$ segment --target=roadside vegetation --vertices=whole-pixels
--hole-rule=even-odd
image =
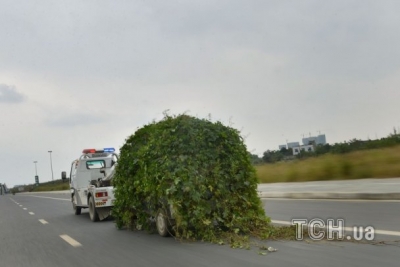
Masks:
[[[39,186],[37,186],[33,185],[33,188],[31,192],[46,191],[58,191],[65,190],[69,189],[69,185],[68,180],[64,180],[61,179],[57,180],[56,180],[44,183],[40,183]]]
[[[274,162],[276,163],[259,164],[255,166],[257,173],[258,180],[263,183],[312,181],[323,180],[337,180],[348,179],[371,178],[383,178],[400,177],[400,145],[393,142],[392,145],[388,145],[383,148],[363,149],[341,153],[326,153],[319,155],[308,153],[304,153],[310,155],[300,157],[293,160]]]
[[[15,193],[24,192],[34,192],[53,191],[60,191],[69,189],[69,187],[68,180],[64,180],[60,179],[59,180],[49,181],[51,182],[39,183],[38,187],[35,184],[25,185],[23,191],[20,191],[16,188],[12,188],[10,191],[15,194]]]

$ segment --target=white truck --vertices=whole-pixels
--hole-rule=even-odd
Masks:
[[[73,161],[71,165],[70,178],[71,200],[75,215],[80,215],[82,209],[89,208],[89,212],[90,218],[93,222],[105,219],[111,215],[111,210],[114,203],[114,199],[113,187],[111,184],[115,171],[116,164],[118,160],[118,156],[115,152],[115,148],[105,148],[103,149],[84,149],[79,159]]]

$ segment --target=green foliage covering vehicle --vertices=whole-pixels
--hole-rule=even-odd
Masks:
[[[257,180],[255,170],[251,163],[250,156],[238,131],[221,123],[184,115],[173,116],[165,115],[164,119],[158,122],[153,122],[137,130],[133,135],[129,136],[120,150],[120,157],[113,183],[115,187],[115,200],[113,213],[118,227],[134,228],[138,226],[151,229],[155,220],[159,234],[165,236],[171,233],[180,238],[197,239],[216,241],[228,234],[242,235],[258,233],[268,228],[270,220],[266,216],[257,193]],[[262,235],[267,238],[265,230]]]

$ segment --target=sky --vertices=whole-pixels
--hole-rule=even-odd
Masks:
[[[301,142],[302,137],[325,134],[328,143],[341,142],[355,138],[365,140],[385,137],[400,125],[400,15],[400,1],[339,0],[335,1],[229,0],[126,0],[112,1],[102,0],[36,1],[0,0],[0,149],[1,182],[9,186],[34,183],[35,161],[40,182],[60,179],[62,171],[70,171],[71,162],[80,156],[83,148],[121,147],[127,137],[149,122],[161,119],[167,109],[170,115],[186,114],[222,122],[241,131],[248,149],[251,153],[261,155],[267,150],[277,150],[279,145],[288,142]]]

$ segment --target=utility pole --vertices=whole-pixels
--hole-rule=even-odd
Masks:
[[[54,182],[53,168],[52,163],[52,155],[51,157],[52,153],[51,155],[52,151],[50,151],[52,150],[48,151],[50,155],[50,162],[51,166],[52,180]]]
[[[35,185],[38,186],[39,184],[39,178],[37,174],[37,161],[32,162],[35,164]]]
[[[37,177],[37,161],[32,162],[35,164],[35,174]]]

